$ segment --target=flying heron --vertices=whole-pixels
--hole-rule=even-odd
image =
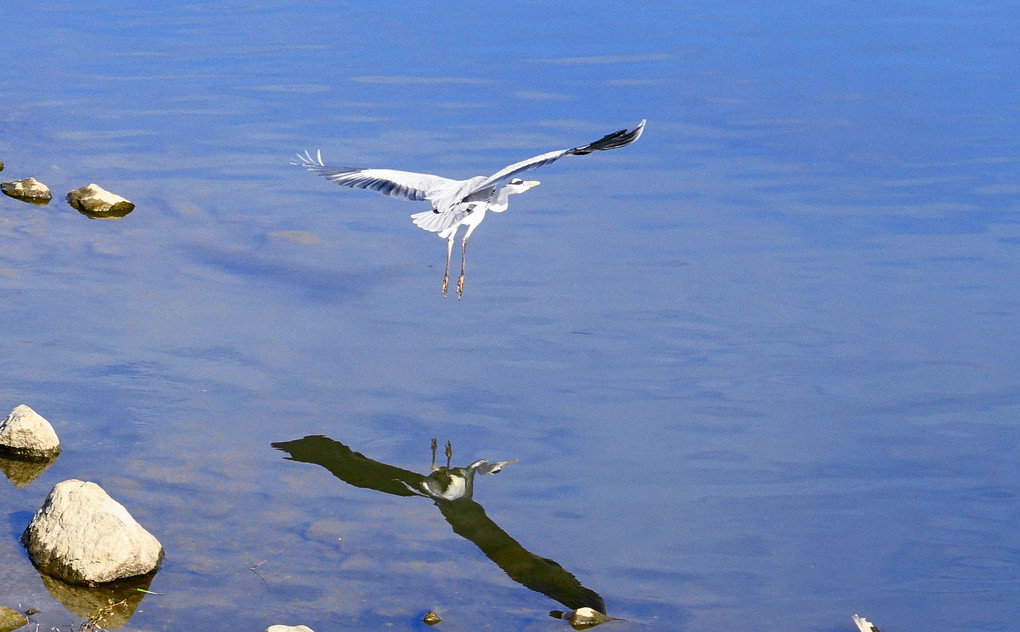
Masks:
[[[508,195],[524,192],[537,185],[539,181],[526,181],[516,176],[522,173],[551,163],[563,157],[619,148],[631,144],[641,136],[645,123],[643,119],[633,130],[624,129],[609,134],[589,144],[569,149],[551,151],[510,165],[489,176],[478,176],[464,180],[454,180],[435,175],[386,169],[339,167],[325,165],[319,151],[314,159],[307,151],[291,164],[303,166],[339,185],[355,188],[375,190],[393,197],[432,203],[432,210],[411,214],[412,221],[422,229],[435,233],[448,241],[446,263],[442,288],[443,296],[447,295],[450,266],[455,237],[461,225],[466,228],[461,239],[462,253],[460,274],[457,285],[458,298],[462,298],[465,275],[467,241],[489,211],[499,213],[508,209]]]

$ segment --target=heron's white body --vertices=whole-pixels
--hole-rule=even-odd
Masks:
[[[446,294],[454,239],[460,226],[466,227],[462,240],[462,266],[457,288],[458,296],[462,296],[466,258],[466,244],[469,237],[483,220],[487,211],[499,213],[508,209],[508,195],[522,193],[540,183],[536,181],[522,181],[517,175],[553,162],[567,155],[581,155],[625,146],[637,140],[642,133],[646,121],[642,120],[633,130],[620,130],[581,147],[548,152],[508,166],[489,176],[477,176],[464,180],[454,180],[434,175],[386,169],[366,169],[343,167],[331,167],[324,164],[319,153],[314,159],[307,153],[298,155],[299,162],[294,163],[305,167],[340,185],[378,191],[390,196],[413,200],[428,201],[433,205],[431,210],[413,214],[411,219],[418,226],[448,240],[448,252],[442,293]]]

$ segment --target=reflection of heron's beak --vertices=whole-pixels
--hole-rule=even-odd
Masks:
[[[525,181],[523,184],[527,186],[528,189],[538,186],[541,183],[538,181]]]

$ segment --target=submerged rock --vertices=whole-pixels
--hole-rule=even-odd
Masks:
[[[0,424],[0,453],[22,459],[43,461],[51,459],[60,453],[61,449],[58,437],[49,422],[28,406],[21,403]]]
[[[71,206],[83,214],[91,218],[105,218],[112,219],[126,216],[135,208],[133,203],[120,196],[108,191],[93,183],[67,193],[66,200]]]
[[[13,198],[39,205],[45,205],[53,198],[50,189],[45,185],[31,177],[25,179],[8,182],[0,183],[0,191]]]
[[[51,491],[23,534],[22,539],[33,562],[42,572],[72,584],[96,585],[148,574],[157,570],[163,559],[163,548],[156,538],[137,523],[124,507],[109,497],[98,484],[71,479],[57,484]]]
[[[22,614],[8,607],[0,606],[0,632],[11,632],[29,623],[28,619]]]
[[[432,626],[440,623],[442,619],[434,611],[430,611],[424,615],[423,622],[427,625]]]

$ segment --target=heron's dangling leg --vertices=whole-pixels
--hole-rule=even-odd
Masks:
[[[467,234],[462,240],[462,261],[461,270],[457,286],[458,299],[461,299],[463,295],[463,288],[465,279],[466,257],[466,246],[468,238]]]
[[[445,269],[444,277],[442,285],[442,295],[446,298],[448,289],[449,279],[450,261],[451,261],[453,246],[455,237],[451,234],[448,240],[448,250]]]
[[[445,454],[447,458],[447,470],[449,470],[451,465],[452,453],[452,445],[451,441],[447,441],[445,448]]]
[[[432,457],[431,462],[431,470],[435,471],[438,469],[435,464],[435,461],[437,449],[437,439],[432,437],[431,444],[431,453]]]

